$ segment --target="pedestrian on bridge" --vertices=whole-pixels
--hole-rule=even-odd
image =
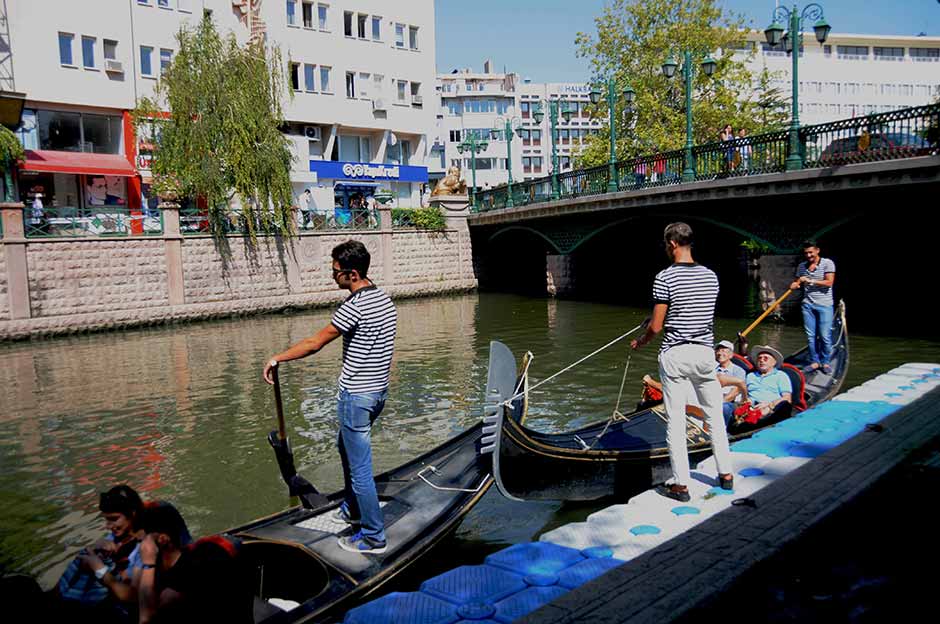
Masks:
[[[719,473],[719,485],[728,491],[733,488],[732,464],[725,423],[722,412],[722,390],[715,371],[713,324],[719,285],[716,273],[692,260],[693,232],[688,224],[677,222],[667,226],[664,233],[665,252],[673,264],[656,275],[653,286],[653,311],[644,335],[630,343],[633,349],[639,349],[662,331],[664,335],[658,358],[667,418],[666,438],[669,449],[672,477],[671,482],[657,486],[656,491],[661,495],[683,502],[690,501],[688,486],[691,480],[687,446],[686,405],[692,402],[702,407],[710,430],[711,442]]]

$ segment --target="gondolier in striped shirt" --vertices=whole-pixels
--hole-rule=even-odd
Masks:
[[[662,382],[667,421],[667,441],[672,471],[671,482],[656,487],[659,494],[684,502],[689,501],[688,485],[691,480],[686,440],[686,403],[695,402],[703,408],[710,428],[712,448],[718,467],[720,487],[730,490],[733,486],[731,459],[725,424],[722,414],[722,391],[715,372],[713,326],[716,300],[719,292],[718,278],[713,271],[694,262],[691,249],[693,234],[689,225],[680,222],[667,225],[664,234],[666,254],[673,264],[656,275],[653,287],[653,312],[645,333],[630,345],[635,349],[642,347],[660,333],[664,334],[659,356],[659,371]]]
[[[343,549],[364,554],[385,552],[387,545],[382,514],[372,473],[371,427],[383,410],[387,396],[397,319],[396,309],[390,298],[367,277],[371,255],[361,242],[351,240],[332,248],[332,276],[340,288],[349,290],[351,294],[336,310],[329,324],[312,337],[304,340],[272,358],[265,367],[264,376],[268,383],[274,383],[270,370],[280,362],[301,358],[317,352],[325,345],[342,335],[343,339],[342,370],[339,380],[338,407],[339,433],[337,443],[342,462],[345,485],[345,501],[332,515],[332,521],[361,526],[354,535],[339,538],[339,546]]]

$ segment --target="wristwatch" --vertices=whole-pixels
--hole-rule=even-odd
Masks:
[[[94,572],[95,577],[101,581],[108,572],[108,568],[106,566],[102,566],[97,569]]]
[[[150,569],[155,569],[156,565],[156,564],[141,563],[141,569],[145,570]]]

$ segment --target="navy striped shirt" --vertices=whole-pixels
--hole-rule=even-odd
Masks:
[[[343,335],[343,363],[339,383],[340,387],[354,394],[384,391],[388,386],[396,331],[397,313],[394,305],[386,293],[373,285],[358,290],[347,298],[334,313],[331,322]]]
[[[713,329],[715,306],[719,290],[717,275],[709,269],[696,263],[676,263],[657,274],[654,280],[653,291],[654,304],[668,304],[664,325],[664,336],[660,352],[681,344],[698,344],[712,347],[714,342]]]
[[[805,302],[832,307],[834,304],[834,300],[832,292],[832,286],[826,286],[803,284],[803,299]],[[824,281],[826,273],[836,273],[835,263],[831,260],[827,258],[820,258],[815,270],[810,271],[808,267],[808,262],[805,261],[799,264],[797,271],[797,279],[805,275],[815,282]]]

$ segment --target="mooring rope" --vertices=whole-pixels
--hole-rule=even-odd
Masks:
[[[518,398],[529,392],[550,381],[580,364],[646,326],[644,322],[616,338],[582,358],[560,370],[549,377],[529,387],[523,392],[518,392],[518,386],[515,394],[500,404],[511,408],[511,403]],[[525,379],[524,375],[521,379]]]

